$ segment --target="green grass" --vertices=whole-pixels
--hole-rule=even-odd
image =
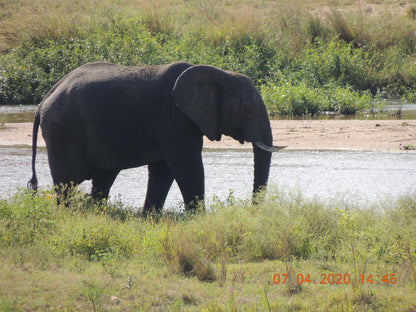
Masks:
[[[336,201],[324,203],[272,190],[268,194],[264,203],[257,206],[230,197],[226,202],[214,201],[207,211],[190,215],[170,214],[144,219],[133,207],[125,207],[120,203],[97,206],[82,194],[74,193],[70,208],[57,205],[53,194],[46,189],[35,196],[20,191],[9,199],[0,200],[0,307],[1,311],[77,311],[81,310],[102,311],[134,311],[138,310],[187,311],[367,311],[413,311],[416,307],[413,299],[416,292],[416,198],[412,196],[363,207]],[[274,275],[287,276],[287,283],[274,284]],[[335,284],[333,277],[344,277],[342,284]]]
[[[357,3],[330,2],[314,0],[302,1],[187,1],[180,3],[173,1],[98,1],[94,0],[73,2],[45,0],[35,2],[1,0],[3,12],[0,18],[0,48],[4,51],[0,56],[0,104],[38,103],[54,83],[71,70],[87,62],[104,61],[127,65],[161,64],[182,60],[197,64],[209,64],[248,75],[261,91],[271,115],[312,115],[327,111],[351,115],[364,108],[373,108],[379,98],[399,98],[414,100],[416,92],[415,38],[416,24],[413,4],[400,5],[385,0],[375,4],[363,2]]]

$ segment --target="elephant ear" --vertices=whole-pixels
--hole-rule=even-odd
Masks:
[[[220,70],[212,66],[198,65],[189,68],[182,73],[176,80],[173,90],[173,96],[178,106],[210,140],[221,140],[220,117],[220,87],[222,78],[225,74]]]

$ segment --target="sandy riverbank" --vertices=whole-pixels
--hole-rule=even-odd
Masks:
[[[274,140],[274,145],[286,145],[288,149],[307,149],[326,150],[330,149],[353,150],[385,151],[394,152],[404,151],[400,146],[410,144],[416,146],[416,120],[275,120],[271,121]],[[206,142],[205,147],[237,147],[241,145],[233,139],[227,138],[219,142]]]
[[[275,145],[285,145],[290,149],[315,149],[319,150],[332,149],[357,150],[382,151],[396,152],[403,151],[402,146],[409,144],[416,146],[416,120],[272,120],[272,126]],[[17,145],[26,145],[30,146],[32,142],[32,123],[7,123],[0,126],[0,145],[6,146]],[[250,144],[241,145],[236,141],[231,138],[223,136],[222,142],[212,142],[205,138],[204,146],[208,148],[250,148]],[[40,147],[45,145],[41,135],[39,135],[38,144]]]

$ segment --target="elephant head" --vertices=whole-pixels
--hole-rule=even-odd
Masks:
[[[256,193],[267,185],[271,158],[271,152],[276,151],[282,147],[272,147],[273,139],[267,112],[262,98],[249,78],[238,73],[226,71],[211,66],[197,65],[186,69],[177,79],[173,91],[173,97],[179,107],[210,140],[220,140],[223,134],[238,140],[241,144],[252,141],[254,154],[254,171],[253,202],[256,197]]]

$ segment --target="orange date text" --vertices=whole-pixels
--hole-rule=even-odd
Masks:
[[[351,283],[351,275],[347,273],[342,274],[340,273],[324,273],[320,274],[319,278],[312,278],[310,273],[303,274],[301,273],[296,275],[296,280],[290,281],[291,284],[296,283],[300,285],[305,284],[340,285],[346,285]],[[396,274],[386,274],[382,275],[368,274],[359,274],[359,282],[362,284],[389,284],[393,285],[397,283],[397,279]],[[284,273],[276,273],[273,277],[273,282],[277,285],[289,283],[288,274]]]

